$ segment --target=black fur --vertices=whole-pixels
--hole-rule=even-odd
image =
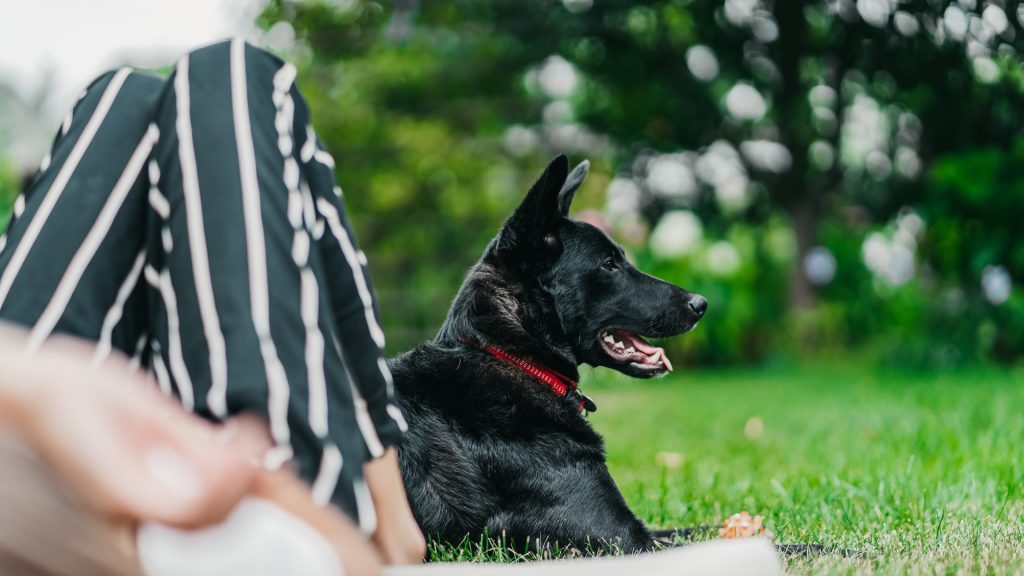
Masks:
[[[613,328],[651,337],[667,337],[690,330],[704,313],[706,299],[640,272],[627,262],[621,249],[597,228],[567,218],[569,206],[588,169],[584,162],[569,175],[566,157],[560,155],[551,163],[469,273],[436,337],[392,361],[399,400],[411,427],[399,446],[401,469],[415,516],[426,535],[455,543],[485,534],[535,546],[537,541],[597,549],[616,547],[631,553],[652,548],[652,534],[629,509],[606,468],[603,440],[577,411],[578,403],[556,395],[549,387],[465,341],[492,345],[576,379],[580,363],[612,368],[637,377],[658,376],[666,370],[615,359],[602,348],[600,335]]]

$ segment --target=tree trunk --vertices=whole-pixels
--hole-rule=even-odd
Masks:
[[[807,310],[813,308],[817,301],[815,289],[807,276],[804,264],[807,253],[815,246],[817,217],[814,199],[805,194],[798,198],[791,207],[789,211],[796,242],[796,252],[791,269],[790,286],[790,306],[792,310]]]
[[[808,162],[807,151],[814,134],[808,134],[805,128],[809,111],[806,104],[807,92],[801,77],[801,63],[807,51],[808,34],[804,3],[785,1],[776,4],[776,14],[779,30],[775,59],[780,73],[781,83],[775,106],[776,120],[782,134],[782,140],[792,155],[793,162],[788,172],[781,177],[777,191],[779,202],[789,214],[796,241],[796,253],[791,270],[790,287],[790,310],[797,311],[813,308],[816,302],[815,291],[804,270],[804,257],[815,244],[817,214],[817,189],[808,182]]]

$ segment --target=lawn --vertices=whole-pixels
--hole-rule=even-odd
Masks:
[[[584,377],[584,388],[600,406],[590,420],[605,435],[611,470],[633,510],[653,527],[713,525],[741,510],[763,515],[777,542],[834,545],[865,552],[863,559],[829,556],[789,561],[792,573],[1024,574],[1024,372],[981,371],[927,375],[816,367],[805,369],[681,373],[655,381],[635,381],[604,370],[594,371]],[[469,550],[448,551],[438,558],[473,557]]]

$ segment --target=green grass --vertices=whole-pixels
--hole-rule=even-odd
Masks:
[[[763,516],[779,543],[820,543],[864,551],[865,557],[857,559],[827,556],[789,561],[792,573],[1022,574],[1024,563],[1024,372],[979,371],[940,375],[922,375],[817,367],[809,369],[683,373],[656,381],[634,381],[601,369],[584,377],[584,387],[600,407],[590,420],[606,438],[610,468],[632,509],[652,527],[716,525],[732,513],[745,510]],[[433,551],[437,558],[511,560],[518,556],[493,549],[483,552],[472,546]]]

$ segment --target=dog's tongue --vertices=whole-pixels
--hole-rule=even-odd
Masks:
[[[616,334],[623,340],[628,340],[636,350],[646,355],[645,364],[655,365],[663,363],[668,371],[672,371],[673,367],[666,354],[663,348],[654,346],[650,344],[638,336],[627,332],[623,332]]]

